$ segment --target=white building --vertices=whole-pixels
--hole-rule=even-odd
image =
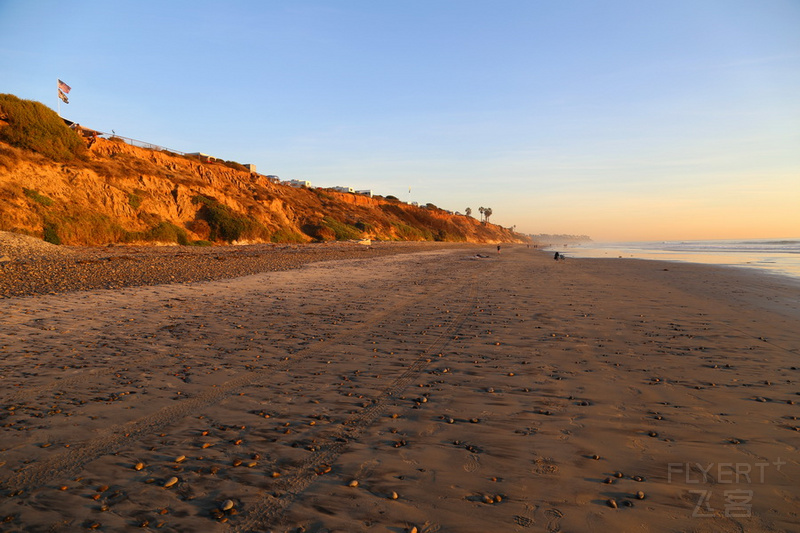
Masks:
[[[304,187],[309,188],[311,187],[311,183],[310,181],[302,180],[289,180],[291,181],[287,182],[289,186],[297,188],[302,188]]]
[[[353,188],[349,187],[336,186],[331,189],[338,192],[347,193],[353,193],[355,192]]]
[[[372,190],[356,190],[355,193],[360,195],[364,195],[370,197],[374,196],[373,195]]]

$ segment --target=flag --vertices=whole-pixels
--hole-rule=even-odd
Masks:
[[[71,87],[59,79],[58,80],[58,89],[65,94],[67,94],[71,91]]]
[[[67,97],[59,88],[58,92],[58,96],[64,103],[68,104],[69,102]]]

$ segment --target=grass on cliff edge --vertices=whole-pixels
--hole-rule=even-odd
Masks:
[[[0,140],[16,147],[36,152],[55,161],[66,162],[85,158],[87,153],[85,144],[78,134],[71,130],[54,111],[41,103],[29,100],[24,100],[10,94],[0,94],[0,119],[8,124],[0,125]]]

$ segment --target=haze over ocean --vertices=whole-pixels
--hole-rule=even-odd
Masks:
[[[755,268],[763,271],[788,276],[800,282],[800,239],[752,239],[746,240],[663,241],[657,242],[584,243],[573,247],[567,247],[565,251],[569,256],[580,257],[615,257],[680,261]]]

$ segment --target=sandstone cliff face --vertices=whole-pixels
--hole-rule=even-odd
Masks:
[[[119,142],[100,139],[93,146],[88,160],[71,164],[55,163],[38,155],[0,143],[0,229],[43,237],[48,241],[76,245],[97,245],[115,242],[164,242],[209,240],[243,242],[302,242],[340,238],[369,238],[379,240],[442,240],[476,242],[523,242],[524,237],[493,224],[482,224],[473,218],[414,206],[387,199],[313,189],[297,189],[272,182],[263,176],[232,168],[220,163],[207,163],[177,155],[135,147]]]

